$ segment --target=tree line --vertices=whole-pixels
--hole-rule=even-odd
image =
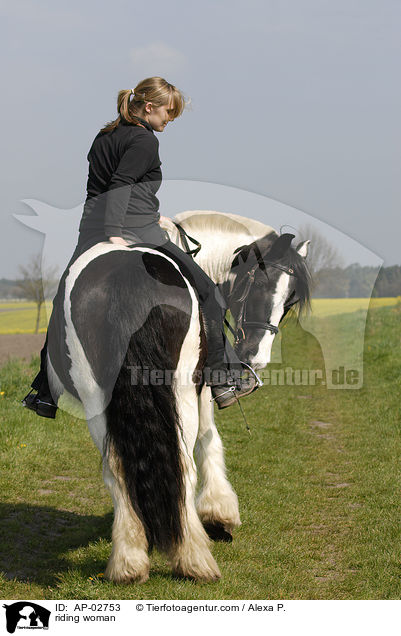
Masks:
[[[355,263],[346,267],[325,267],[313,273],[313,298],[353,298],[360,297],[365,298],[370,296],[377,297],[392,297],[401,296],[401,265],[382,267],[377,276],[377,268]],[[27,293],[31,301],[33,296],[27,292],[26,275],[25,285],[21,284],[24,278],[18,280],[0,279],[0,299],[16,299],[27,298]],[[39,279],[37,272],[31,278]],[[372,286],[373,290],[371,295]]]
[[[316,298],[353,298],[380,297],[394,297],[401,296],[401,265],[390,266],[381,268],[377,274],[377,267],[363,266],[357,263],[344,267],[322,268],[313,274],[313,289],[312,296]]]

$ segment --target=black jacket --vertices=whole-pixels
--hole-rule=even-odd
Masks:
[[[87,185],[87,197],[80,225],[80,231],[93,230],[104,231],[106,236],[121,236],[124,229],[135,230],[158,222],[160,215],[158,211],[159,203],[156,194],[161,184],[162,174],[160,167],[161,163],[158,151],[159,143],[150,124],[143,119],[138,118],[144,127],[134,125],[122,120],[113,131],[104,133],[99,132],[94,141],[88,154],[89,170]]]

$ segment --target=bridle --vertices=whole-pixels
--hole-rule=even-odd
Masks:
[[[278,327],[267,321],[263,322],[257,321],[248,321],[246,318],[246,306],[251,287],[255,279],[255,273],[262,263],[265,265],[269,265],[286,273],[291,276],[297,277],[293,268],[281,265],[272,261],[268,261],[263,259],[263,261],[258,261],[246,275],[248,276],[244,290],[240,298],[237,299],[236,302],[242,303],[238,316],[235,330],[225,318],[224,323],[235,337],[235,344],[237,344],[242,340],[246,339],[244,328],[253,327],[269,331],[275,335],[279,332]],[[297,296],[294,291],[287,301],[284,306],[286,314],[292,305],[300,300]]]
[[[240,342],[239,333],[244,341],[246,339],[244,327],[253,327],[269,331],[275,335],[279,332],[278,327],[269,322],[249,321],[246,318],[246,305],[249,293],[255,278],[255,272],[260,266],[265,272],[265,265],[269,265],[286,273],[291,276],[297,277],[292,267],[287,267],[273,261],[265,260],[262,254],[256,246],[255,251],[257,254],[257,261],[250,271],[244,276],[248,276],[244,290],[241,296],[236,302],[242,303],[237,320],[236,329],[235,331],[226,318],[224,318],[224,323],[231,332],[235,338],[235,345]],[[179,223],[174,221],[185,249],[186,253],[194,258],[201,249],[201,243],[189,235]],[[297,303],[300,299],[294,291],[284,305],[285,310],[283,317],[287,313],[291,306]],[[188,239],[197,247],[190,250]]]

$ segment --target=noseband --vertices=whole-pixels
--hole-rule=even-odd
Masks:
[[[267,321],[263,322],[246,320],[246,305],[250,290],[254,282],[256,269],[262,264],[258,261],[254,267],[247,273],[248,277],[243,294],[240,297],[237,302],[242,303],[238,317],[236,332],[225,319],[225,323],[236,338],[235,344],[239,343],[241,339],[245,340],[246,338],[244,330],[244,327],[253,327],[269,331],[275,335],[279,332],[278,327]],[[269,265],[277,269],[279,269],[291,276],[296,276],[293,268],[284,266],[274,262],[263,260],[263,265]],[[290,305],[295,304],[298,299],[293,301]],[[242,337],[240,339],[240,333]]]

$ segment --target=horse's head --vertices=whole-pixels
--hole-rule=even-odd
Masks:
[[[290,234],[277,235],[272,233],[248,245],[244,245],[236,250],[236,255],[232,263],[229,280],[231,288],[228,297],[228,305],[236,325],[236,340],[235,347],[239,358],[256,369],[264,368],[270,360],[272,345],[280,322],[292,306],[297,303],[300,309],[309,303],[310,291],[310,276],[305,262],[309,241],[303,241],[295,248],[290,246],[294,235]]]

